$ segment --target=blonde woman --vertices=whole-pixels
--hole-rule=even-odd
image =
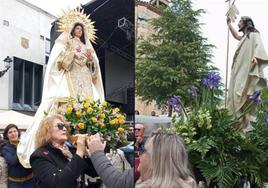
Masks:
[[[144,148],[140,153],[140,163],[138,169],[140,173],[140,179],[135,183],[135,188],[196,188],[197,186],[195,181],[188,167],[189,163],[188,160],[188,156],[182,140],[176,134],[160,133],[153,134],[147,141]],[[102,143],[100,136],[98,134],[90,137],[90,141],[88,140],[87,144],[89,151],[91,154],[91,159],[94,166],[99,175],[108,188],[129,188],[134,187],[134,170],[129,170],[122,173],[115,169],[106,157],[104,153],[105,143]]]
[[[138,169],[140,173],[140,177],[136,184],[135,188],[196,188],[197,186],[192,174],[189,168],[188,156],[183,142],[181,138],[175,134],[168,133],[164,133],[159,131],[151,136],[147,141],[143,150],[139,152],[140,158],[140,163]]]
[[[45,118],[42,122],[36,136],[36,146],[37,148],[30,158],[30,164],[31,164],[36,182],[36,187],[43,188],[52,188],[56,187],[63,188],[70,188],[85,187],[84,174],[87,174],[95,178],[97,175],[90,160],[84,158],[85,152],[86,139],[84,135],[78,135],[77,144],[77,148],[69,148],[66,144],[68,137],[67,129],[68,125],[62,116],[58,115],[54,115]]]

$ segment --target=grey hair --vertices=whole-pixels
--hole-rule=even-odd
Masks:
[[[151,181],[151,188],[177,188],[184,187],[182,184],[188,180],[192,180],[193,187],[196,187],[196,183],[191,172],[189,168],[188,155],[184,145],[183,140],[179,136],[174,133],[163,133],[159,132],[151,136],[152,149],[151,160],[151,167],[152,172]]]

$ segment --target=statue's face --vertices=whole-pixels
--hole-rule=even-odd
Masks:
[[[83,32],[83,28],[79,25],[77,25],[74,30],[74,35],[79,38],[82,36]]]
[[[239,30],[239,31],[243,30],[243,29],[245,25],[243,20],[241,18],[238,24]]]

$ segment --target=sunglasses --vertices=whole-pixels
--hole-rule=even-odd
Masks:
[[[63,123],[57,123],[56,125],[59,130],[63,130],[64,127],[67,131],[67,126]]]

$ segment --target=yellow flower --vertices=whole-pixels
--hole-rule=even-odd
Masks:
[[[116,123],[116,121],[114,119],[109,121],[110,125],[115,125]]]
[[[95,105],[95,101],[94,100],[90,100],[90,103],[92,106]]]
[[[116,125],[117,123],[118,125],[119,121],[116,117],[114,120]]]
[[[125,120],[123,119],[119,119],[119,124],[122,124],[120,125],[125,124]]]
[[[85,97],[84,100],[85,103],[88,103],[89,102],[89,98],[87,97]]]
[[[87,107],[87,112],[88,114],[92,114],[93,110],[90,106],[88,109]]]
[[[102,113],[102,115],[101,113],[99,117],[102,119],[104,119],[106,117],[105,114]]]
[[[71,114],[73,109],[72,107],[67,107],[66,112],[67,114]]]
[[[97,122],[97,118],[96,117],[92,117],[92,122],[95,123]]]
[[[105,101],[103,101],[101,105],[104,107],[107,107],[108,103]]]
[[[104,123],[99,123],[99,127],[101,128],[105,127]]]
[[[118,119],[125,119],[125,116],[124,116],[120,114],[116,116]]]
[[[72,99],[72,105],[75,105],[77,102],[78,101],[74,99],[73,101]]]
[[[79,119],[82,115],[82,113],[79,109],[76,113],[76,114]]]
[[[121,127],[119,127],[118,130],[119,133],[124,133],[125,129]]]
[[[88,108],[89,107],[89,103],[87,102],[85,102],[84,105],[85,108]]]
[[[116,113],[120,111],[120,109],[119,108],[115,108],[114,110]]]
[[[79,129],[84,129],[85,128],[85,124],[80,122],[77,126]]]

